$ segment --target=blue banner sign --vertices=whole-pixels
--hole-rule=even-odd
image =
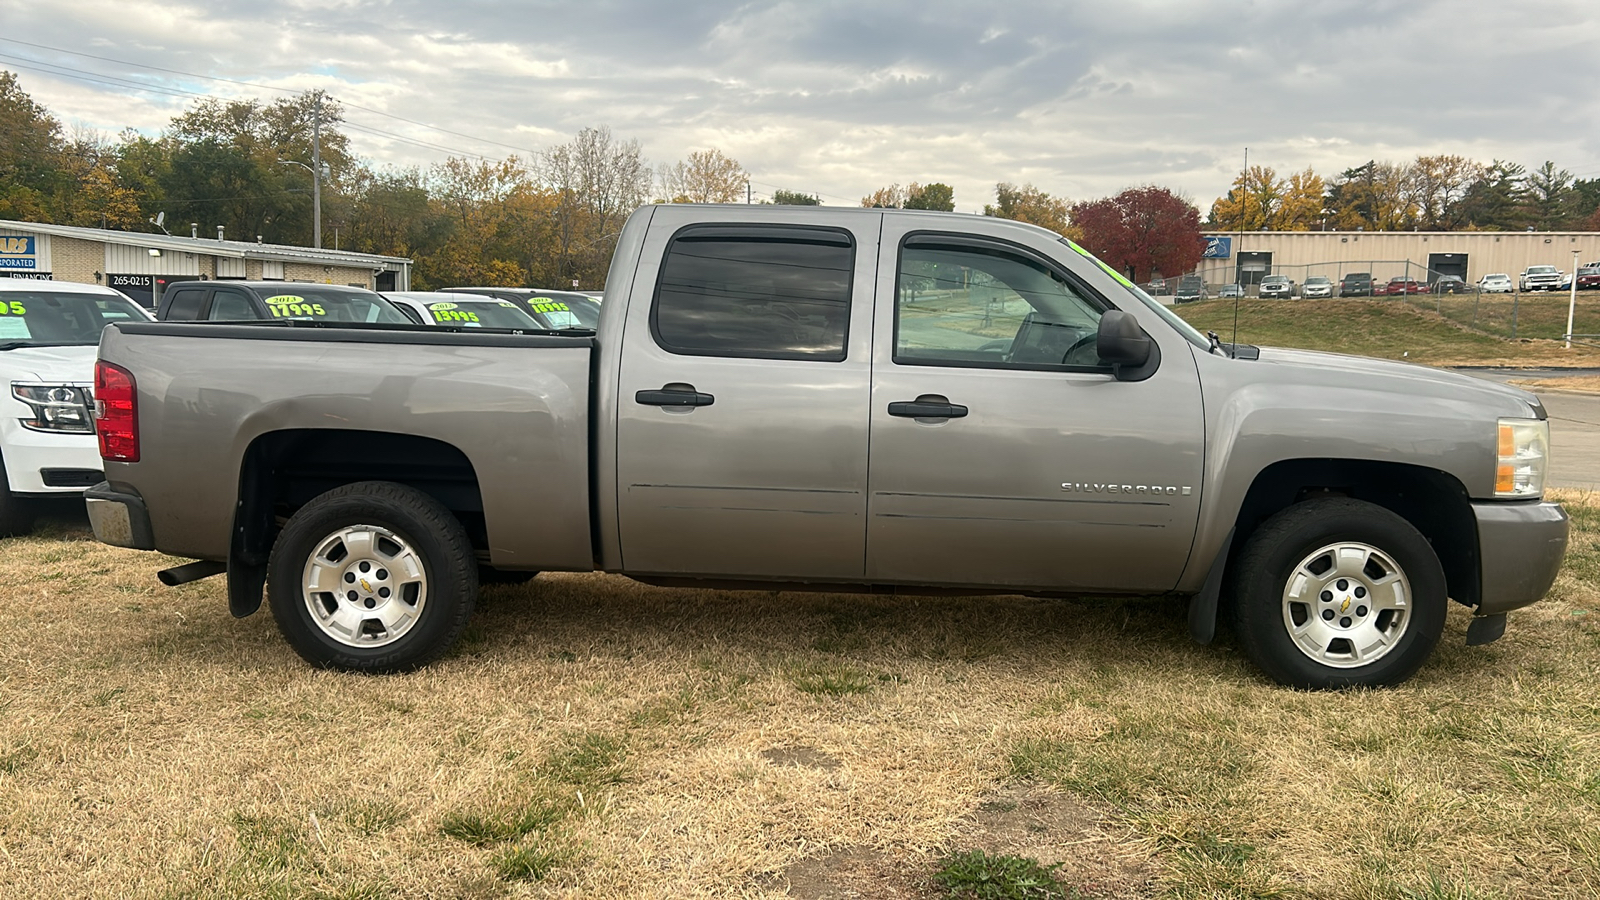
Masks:
[[[1230,258],[1232,237],[1207,237],[1203,258]]]
[[[37,261],[35,257],[35,237],[0,236],[0,269],[37,269]]]

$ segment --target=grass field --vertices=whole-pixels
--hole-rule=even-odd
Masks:
[[[231,620],[218,578],[168,590],[154,582],[162,557],[101,546],[70,521],[0,546],[0,895],[11,897],[203,898],[246,897],[971,897],[1589,898],[1600,892],[1600,496],[1566,494],[1576,541],[1551,598],[1513,616],[1507,637],[1486,648],[1463,647],[1467,616],[1454,610],[1436,658],[1408,685],[1384,692],[1298,693],[1269,685],[1227,642],[1202,648],[1187,640],[1182,602],[1166,599],[1070,602],[1003,598],[928,599],[655,589],[603,575],[545,575],[524,588],[490,588],[461,648],[424,672],[369,678],[309,669],[286,648],[267,615]],[[1065,887],[1031,894],[977,893],[999,876],[1038,879],[1042,871]]]
[[[1413,361],[1431,365],[1600,366],[1600,346],[1576,346],[1568,350],[1558,341],[1541,339],[1511,340],[1471,328],[1428,309],[1397,300],[1342,299],[1305,301],[1243,300],[1238,305],[1238,338],[1242,343],[1317,350]],[[1198,329],[1215,331],[1226,342],[1235,328],[1233,301],[1214,300],[1175,307],[1175,311]],[[1521,312],[1536,319],[1522,334],[1539,333],[1557,337],[1565,331],[1565,301],[1561,303],[1559,324],[1549,331],[1556,311],[1547,297],[1523,299]],[[1597,305],[1597,327],[1600,331],[1600,301],[1585,299]]]

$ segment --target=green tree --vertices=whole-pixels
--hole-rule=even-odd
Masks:
[[[777,188],[772,194],[771,204],[782,205],[813,206],[820,205],[820,199],[813,195],[809,195]]]
[[[913,182],[907,189],[905,202],[903,208],[910,209],[954,211],[953,187],[942,183],[932,183],[924,186]]]
[[[1546,161],[1543,165],[1529,174],[1526,181],[1528,189],[1527,202],[1532,222],[1541,230],[1557,229],[1565,225],[1571,211],[1573,178],[1570,172],[1564,169],[1558,169],[1552,161]]]
[[[1517,164],[1495,159],[1468,188],[1457,208],[1460,221],[1468,228],[1484,230],[1517,230],[1529,225],[1525,168]]]

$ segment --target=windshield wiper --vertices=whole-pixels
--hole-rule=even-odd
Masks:
[[[71,342],[45,342],[23,341],[17,340],[8,342],[0,343],[0,352],[8,351],[28,347],[49,347],[72,346],[86,346],[89,344],[82,344]]]

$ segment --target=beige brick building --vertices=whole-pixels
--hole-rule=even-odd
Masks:
[[[168,283],[189,280],[281,280],[291,282],[340,284],[379,290],[410,290],[410,259],[331,250],[163,234],[149,234],[0,220],[0,277],[19,277],[98,284],[114,287],[153,309]]]
[[[1209,258],[1202,260],[1199,270],[1208,285],[1257,283],[1267,274],[1283,274],[1301,284],[1307,275],[1324,275],[1336,282],[1347,272],[1368,272],[1380,284],[1396,276],[1408,276],[1430,283],[1442,274],[1456,275],[1472,283],[1491,273],[1507,273],[1515,283],[1518,275],[1531,265],[1551,265],[1570,275],[1575,265],[1600,261],[1600,232],[1255,232],[1207,233]]]

